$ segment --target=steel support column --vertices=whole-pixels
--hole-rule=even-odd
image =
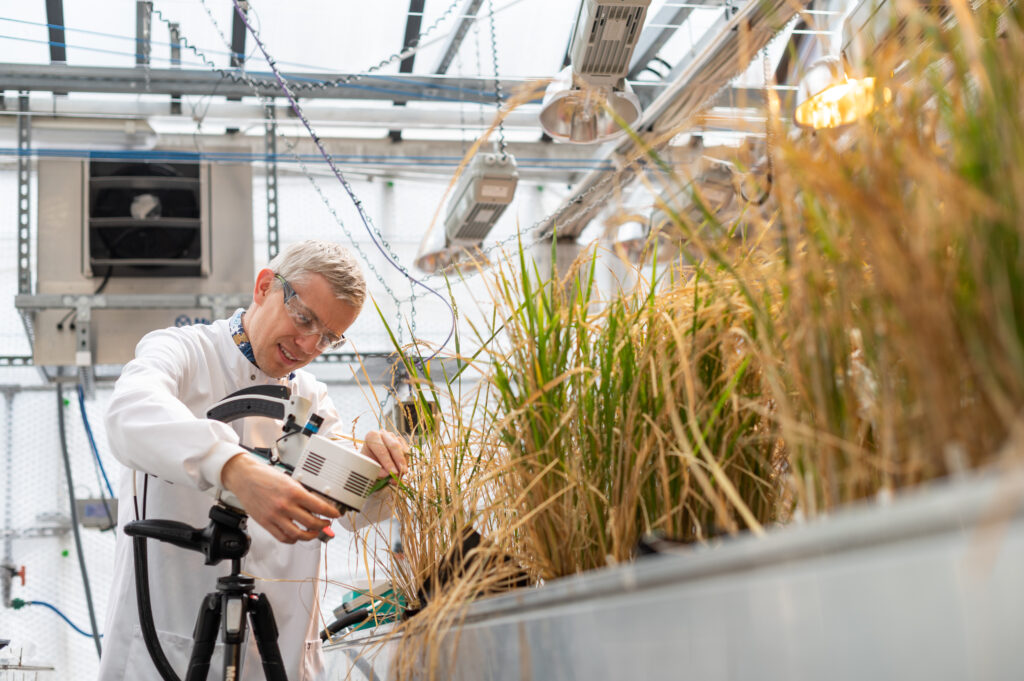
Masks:
[[[18,198],[17,215],[18,290],[19,294],[31,294],[30,222],[31,118],[29,114],[29,93],[23,92],[19,96],[17,194]]]
[[[278,175],[276,137],[277,130],[275,108],[273,99],[266,104],[265,140],[266,164],[266,194],[267,216],[268,259],[272,259],[279,253],[278,208]]]

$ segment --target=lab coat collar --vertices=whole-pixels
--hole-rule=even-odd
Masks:
[[[245,311],[245,308],[238,308],[230,319],[225,320],[224,333],[220,335],[220,341],[233,347],[235,351],[229,350],[224,353],[225,358],[230,356],[229,367],[238,374],[246,374],[254,384],[262,384],[275,383],[282,384],[294,380],[296,372],[292,372],[285,378],[276,378],[267,374],[256,364],[252,355],[251,345],[242,327],[241,318]],[[245,337],[240,343],[239,334]],[[246,353],[243,344],[250,350]]]

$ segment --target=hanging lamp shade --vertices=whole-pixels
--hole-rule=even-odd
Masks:
[[[875,78],[848,78],[840,59],[834,56],[825,56],[813,62],[799,84],[794,115],[795,122],[801,127],[813,129],[836,128],[851,124],[873,112],[875,103]]]
[[[572,67],[565,67],[547,87],[540,115],[540,122],[546,133],[556,141],[584,144],[603,142],[625,133],[624,129],[605,107],[604,103],[627,125],[631,125],[640,117],[641,109],[639,101],[628,84],[623,79],[621,88],[606,86],[598,87],[573,82]]]
[[[489,260],[486,255],[477,244],[451,242],[447,239],[444,228],[435,227],[422,244],[413,264],[420,270],[429,274],[460,272],[466,272],[489,266]]]

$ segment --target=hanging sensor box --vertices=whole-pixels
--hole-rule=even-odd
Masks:
[[[515,159],[511,154],[491,153],[478,153],[469,164],[457,182],[445,221],[446,234],[450,242],[458,244],[480,244],[512,201],[518,181],[518,173]]]

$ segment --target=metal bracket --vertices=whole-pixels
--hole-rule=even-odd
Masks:
[[[79,382],[82,386],[87,398],[92,399],[95,393],[95,376],[93,366],[93,358],[91,336],[91,314],[92,304],[89,296],[81,296],[76,299],[75,343],[76,341],[75,360],[79,375]],[[102,296],[95,296],[95,298],[102,298]]]

